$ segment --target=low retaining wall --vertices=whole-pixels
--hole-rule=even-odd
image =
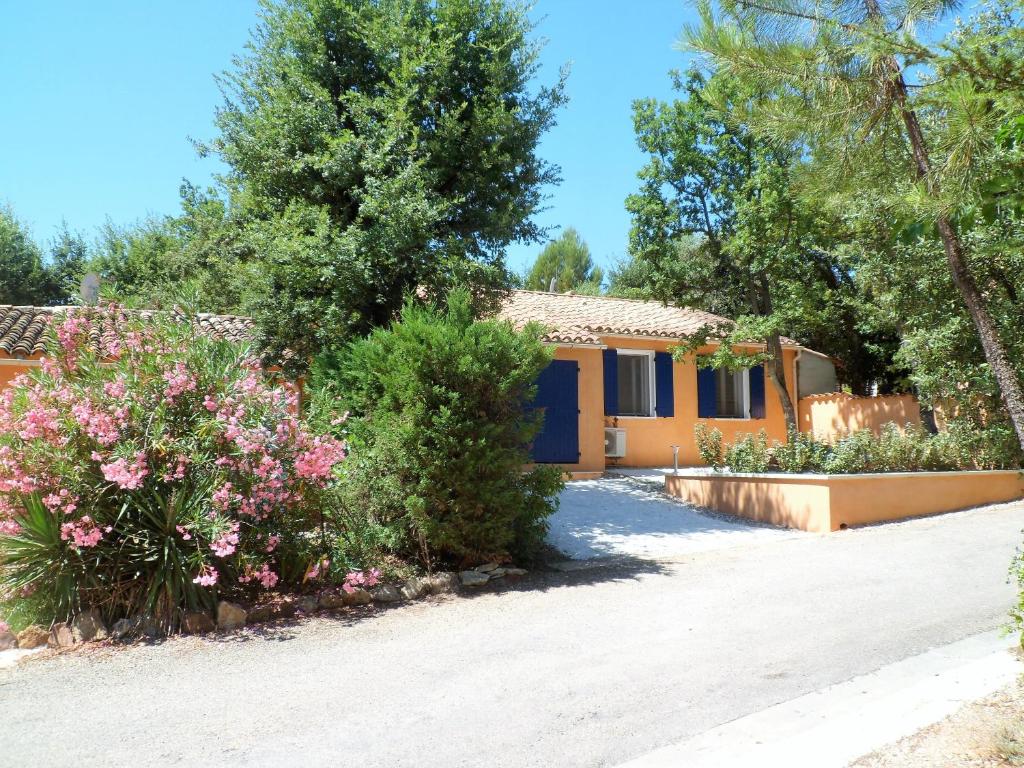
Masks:
[[[768,473],[758,474],[687,472],[666,476],[666,492],[700,506],[759,521],[808,531],[825,533],[845,527],[963,509],[985,504],[1009,501],[1024,497],[1024,474],[1016,470],[920,472],[841,475]]]

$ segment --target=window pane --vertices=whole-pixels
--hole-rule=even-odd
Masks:
[[[619,411],[620,415],[650,416],[650,360],[648,356],[624,354],[620,353],[617,357],[618,367]]]
[[[716,381],[718,416],[726,418],[742,418],[746,417],[744,397],[744,371],[731,372],[725,369],[716,369]]]

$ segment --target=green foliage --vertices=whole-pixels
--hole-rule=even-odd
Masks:
[[[544,185],[557,181],[557,169],[536,156],[537,145],[564,99],[561,79],[552,87],[534,88],[540,45],[529,38],[533,27],[523,7],[494,0],[282,0],[266,3],[249,49],[223,79],[227,100],[216,116],[220,135],[209,147],[231,167],[224,181],[247,213],[250,240],[266,280],[254,310],[270,354],[300,368],[320,351],[395,319],[406,295],[419,289],[439,300],[455,283],[472,285],[475,298],[485,304],[512,281],[503,261],[508,243],[539,241],[544,232],[530,220],[540,204]]]
[[[529,460],[529,445],[541,422],[527,407],[535,393],[535,379],[550,360],[550,352],[541,342],[537,326],[520,332],[500,321],[474,321],[468,293],[458,290],[448,297],[446,310],[406,303],[400,319],[388,329],[375,329],[366,339],[353,342],[338,360],[322,359],[314,369],[313,386],[351,410],[355,417],[349,422],[351,454],[343,469],[342,511],[369,516],[375,545],[430,565],[435,560],[475,562],[508,555],[528,556],[540,545],[562,483],[558,467],[539,466],[524,472]]]
[[[885,389],[895,383],[888,368],[896,343],[892,327],[878,322],[883,318],[870,312],[855,280],[858,252],[844,245],[850,236],[844,221],[802,193],[801,179],[809,162],[799,143],[759,138],[743,120],[746,113],[766,98],[766,94],[722,73],[706,76],[693,69],[684,76],[673,74],[681,98],[669,104],[646,99],[634,103],[634,122],[639,146],[650,158],[640,172],[641,190],[626,200],[632,219],[629,262],[613,274],[611,291],[619,295],[651,296],[739,319],[739,326],[707,329],[718,337],[727,337],[712,365],[738,366],[740,361],[729,359],[732,342],[778,339],[784,333],[836,358],[841,381],[860,393],[875,381]],[[780,353],[770,347],[762,359],[769,360]]]
[[[211,191],[203,192],[186,183],[181,188],[182,212],[175,216],[151,217],[131,226],[119,227],[108,222],[101,230],[99,239],[87,262],[87,268],[100,274],[105,288],[133,304],[154,308],[173,307],[190,295],[202,296],[202,311],[236,313],[246,311],[262,288],[263,281],[251,257],[250,247],[244,239],[237,210]]]
[[[724,461],[729,470],[733,472],[745,473],[766,472],[771,464],[771,454],[766,433],[764,429],[755,434],[738,434],[733,442],[725,450]]]
[[[70,234],[64,226],[53,243],[49,261],[44,259],[42,250],[32,239],[25,225],[18,220],[11,209],[0,206],[0,304],[46,306],[66,303],[77,292],[85,246],[80,237]]]
[[[565,229],[561,235],[547,244],[529,270],[524,282],[524,288],[531,290],[546,291],[550,290],[552,278],[555,278],[555,291],[560,292],[570,291],[595,294],[600,292],[600,288],[604,278],[602,269],[594,265],[588,245],[574,228],[570,227]]]
[[[790,473],[812,472],[823,466],[827,458],[829,449],[827,445],[814,439],[813,435],[790,429],[785,443],[775,443],[771,450],[771,456],[779,471]]]
[[[1013,127],[1022,110],[1024,38],[1020,35],[1022,13],[1019,1],[991,0],[942,38],[935,31],[955,9],[950,3],[891,4],[801,1],[752,5],[734,0],[723,0],[715,11],[709,1],[700,4],[701,24],[686,33],[688,47],[703,55],[719,77],[724,74],[772,97],[750,105],[741,117],[762,140],[795,143],[812,162],[807,166],[805,194],[850,223],[865,264],[856,274],[883,273],[895,278],[882,287],[897,304],[914,308],[909,315],[883,305],[877,319],[907,329],[910,342],[896,361],[909,364],[930,399],[931,377],[944,389],[956,376],[964,407],[978,411],[973,380],[988,379],[1002,403],[984,403],[991,423],[1011,418],[1024,445],[1024,398],[1016,300],[1021,284],[1011,265],[1016,246],[980,230],[1013,227],[1020,216],[1019,196],[1014,192],[1022,158]],[[979,238],[996,246],[984,257],[978,249]],[[977,351],[964,361],[960,351]]]
[[[695,437],[699,456],[705,465],[718,469],[724,467],[724,460],[723,437],[721,431],[716,428],[710,429],[703,423],[698,422],[695,426]]]
[[[752,435],[738,433],[733,443],[723,446],[721,432],[699,423],[694,427],[698,451],[704,463],[717,469],[725,467],[734,472],[754,472],[777,471],[789,473],[815,472],[833,474],[1019,468],[1024,458],[1012,429],[1007,426],[996,429],[980,430],[970,423],[954,422],[937,434],[930,434],[920,426],[887,424],[876,437],[870,430],[855,431],[833,442],[820,441],[810,434],[790,431],[786,442],[773,441],[770,446],[764,431]]]

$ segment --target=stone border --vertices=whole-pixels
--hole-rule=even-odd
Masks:
[[[225,600],[220,601],[213,616],[206,612],[187,613],[182,618],[179,634],[203,634],[216,631],[227,632],[276,620],[313,615],[319,611],[329,612],[372,604],[385,605],[418,600],[431,596],[458,592],[462,588],[477,588],[505,578],[517,579],[527,575],[527,570],[491,562],[459,573],[443,572],[413,577],[400,584],[380,584],[368,589],[356,588],[349,591],[339,588],[324,589],[317,594],[301,595],[285,595],[273,600],[247,607]],[[72,622],[55,624],[50,630],[38,625],[30,625],[16,635],[9,631],[0,634],[0,651],[14,649],[67,648],[90,642],[137,637],[159,638],[164,635],[153,621],[121,619],[108,628],[103,622],[98,611],[93,609],[77,616]]]

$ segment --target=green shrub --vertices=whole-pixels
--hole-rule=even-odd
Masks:
[[[796,431],[791,429],[785,443],[775,443],[771,449],[771,458],[774,465],[779,471],[792,473],[813,472],[821,471],[828,455],[828,446],[814,439],[813,435]]]
[[[331,437],[313,435],[296,415],[296,392],[267,379],[244,346],[214,340],[188,319],[156,314],[148,319],[110,307],[70,312],[55,328],[42,367],[18,379],[0,395],[0,598],[31,598],[36,612],[61,621],[84,609],[98,608],[107,620],[147,614],[166,628],[174,627],[182,610],[212,607],[219,594],[274,587],[280,580],[300,583],[312,558],[311,512],[343,455],[343,444]]]
[[[750,473],[764,472],[768,470],[771,462],[771,452],[769,448],[766,432],[762,429],[757,434],[737,434],[735,441],[726,448],[724,461],[731,472]]]
[[[791,431],[785,443],[774,442],[768,449],[763,431],[757,435],[738,435],[733,444],[722,447],[721,433],[698,423],[695,430],[699,452],[705,462],[721,468],[723,462],[735,472],[762,472],[772,468],[784,472],[820,472],[832,474],[1017,468],[1021,466],[1021,452],[1012,430],[996,427],[982,429],[962,423],[955,423],[937,434],[930,434],[921,426],[908,424],[902,429],[891,423],[883,426],[877,437],[869,429],[854,432],[832,443],[817,440],[812,435]]]
[[[474,321],[467,292],[452,292],[446,310],[407,303],[398,322],[350,345],[338,359],[322,359],[315,368],[314,386],[327,393],[323,402],[330,402],[336,394],[355,417],[349,421],[351,456],[342,473],[343,487],[338,500],[343,513],[358,513],[370,518],[375,546],[383,546],[428,564],[437,559],[465,563],[513,555],[526,558],[540,546],[562,485],[560,468],[541,465],[528,470],[530,443],[540,427],[540,415],[529,408],[537,377],[552,357],[542,342],[539,326],[518,331],[501,321]]]
[[[695,427],[695,438],[699,455],[705,464],[717,470],[724,466],[723,437],[721,431],[716,428],[710,429],[703,423],[697,423]]]

